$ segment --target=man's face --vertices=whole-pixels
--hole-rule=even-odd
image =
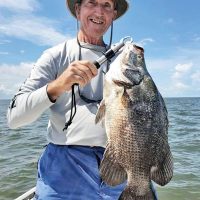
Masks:
[[[83,32],[83,33],[87,35],[87,37],[98,38],[102,37],[109,27],[114,19],[115,19],[117,12],[115,8],[113,0],[83,0],[81,4],[81,5],[76,4],[76,12],[77,18],[80,22],[80,27]]]

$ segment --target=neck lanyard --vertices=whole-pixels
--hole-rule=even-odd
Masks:
[[[71,125],[72,121],[75,116],[77,110],[76,107],[76,101],[75,90],[75,86],[78,86],[78,92],[81,99],[87,103],[99,103],[101,102],[101,98],[100,100],[95,100],[89,99],[81,94],[79,85],[77,84],[73,84],[72,87],[71,104],[70,112],[70,116],[69,120],[65,123],[65,125],[63,129],[63,131],[68,129],[67,128]],[[84,48],[92,50],[96,51],[98,51],[92,48],[86,47],[85,47],[82,45],[80,43],[77,37],[77,41],[79,48],[79,55],[78,59],[81,60],[82,60],[82,54],[81,49]],[[106,68],[106,72],[103,73],[106,73],[108,71],[110,63],[109,59],[107,62]],[[105,53],[101,51],[102,55],[103,54]],[[105,46],[105,50],[106,52],[106,48]]]

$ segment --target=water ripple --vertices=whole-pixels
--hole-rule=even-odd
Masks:
[[[170,98],[165,99],[169,115],[169,141],[174,159],[174,175],[172,181],[167,186],[163,187],[157,186],[159,197],[159,199],[166,200],[200,200],[200,140],[200,98]],[[13,199],[30,188],[35,185],[36,177],[36,167],[38,158],[43,150],[43,146],[46,144],[46,140],[47,114],[42,115],[40,119],[28,126],[15,130],[10,130],[6,124],[6,112],[9,102],[7,101],[0,101],[0,110],[4,112],[0,117],[0,175],[1,173],[0,182],[0,199],[7,200]]]

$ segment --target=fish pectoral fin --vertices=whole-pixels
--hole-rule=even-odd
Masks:
[[[106,108],[105,104],[105,100],[103,99],[100,103],[100,105],[97,111],[95,120],[95,124],[99,123],[101,120],[103,122],[104,121]]]
[[[169,151],[166,156],[163,162],[158,166],[153,166],[151,169],[151,179],[157,183],[158,184],[162,186],[166,185],[172,178],[173,176],[173,158],[171,153],[170,150]]]
[[[100,165],[100,175],[103,181],[107,184],[111,186],[115,186],[120,184],[126,181],[127,179],[127,174],[125,170],[121,167],[119,163],[117,163],[115,158],[114,151],[108,146],[105,151],[103,158]]]
[[[119,200],[139,200],[137,199],[142,200],[154,200],[155,198],[155,196],[153,192],[150,188],[143,194],[141,193],[144,193],[140,191],[144,188],[139,188],[142,186],[137,187],[131,186],[128,185],[122,193],[119,198]]]

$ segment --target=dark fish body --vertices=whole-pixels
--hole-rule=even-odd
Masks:
[[[104,182],[112,186],[117,185],[127,180],[127,186],[120,196],[120,200],[149,200],[154,199],[150,184],[152,179],[158,184],[163,186],[169,182],[173,175],[173,162],[168,141],[168,120],[166,107],[164,101],[147,70],[145,64],[143,50],[132,44],[126,44],[122,52],[111,65],[110,69],[106,75],[104,89],[104,96],[96,116],[96,123],[103,121],[105,125],[108,141],[102,162],[100,166],[100,173]]]

